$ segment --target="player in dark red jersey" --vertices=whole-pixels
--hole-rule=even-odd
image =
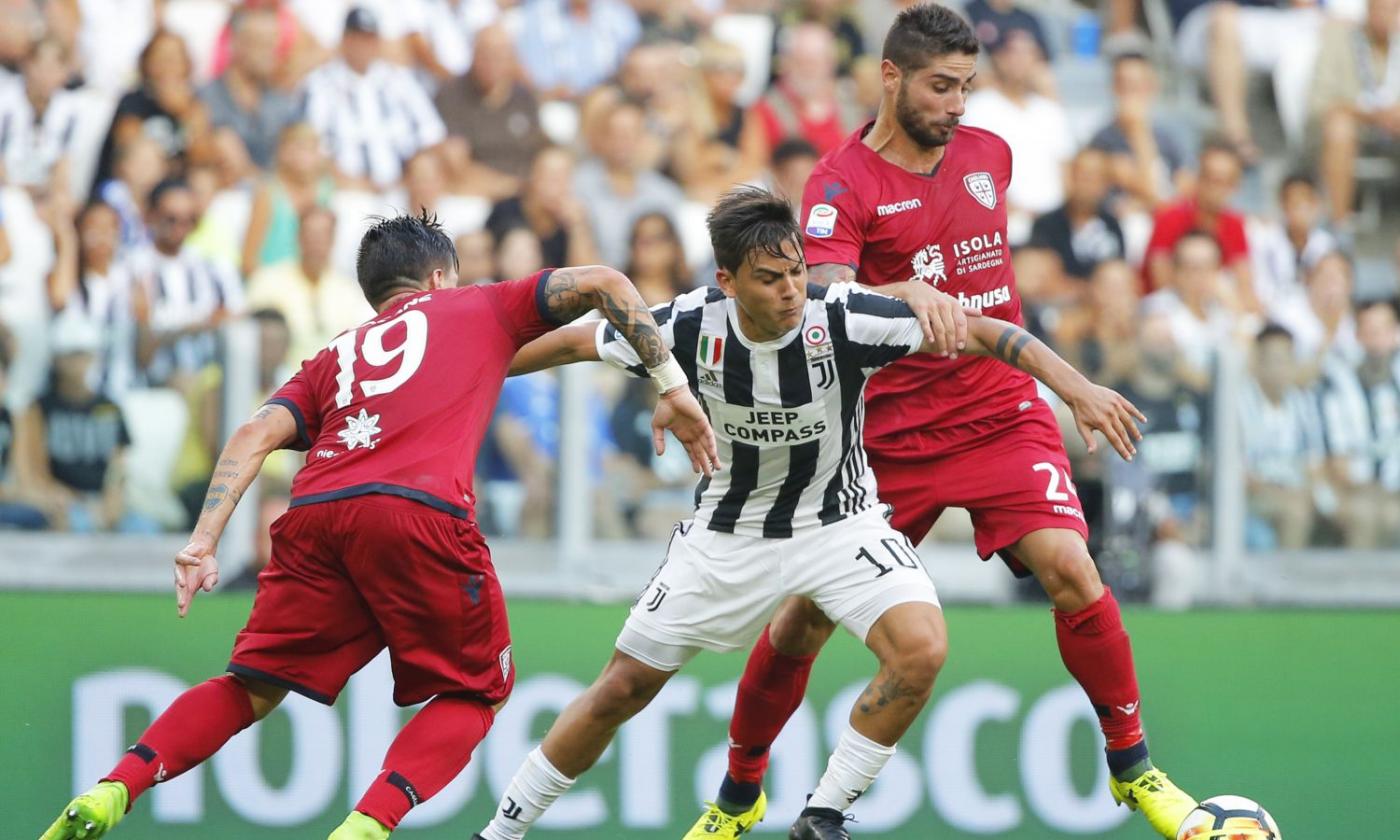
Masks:
[[[177,698],[98,785],[72,802],[40,840],[100,837],[113,828],[141,793],[202,763],[234,735],[272,711],[290,690],[330,705],[352,675],[387,647],[392,663],[395,702],[404,707],[429,701],[394,739],[380,773],[331,840],[383,840],[413,806],[437,793],[463,769],[515,682],[505,606],[487,548],[473,518],[472,470],[512,356],[529,340],[596,307],[663,379],[653,425],[659,451],[662,428],[670,428],[685,445],[697,470],[710,475],[716,452],[712,431],[640,295],[625,276],[604,267],[563,268],[504,283],[456,288],[456,255],[451,241],[432,219],[405,216],[381,221],[364,234],[357,260],[358,283],[378,316],[332,341],[232,435],[224,449],[190,542],[176,557],[175,582],[179,615],[184,616],[197,592],[210,591],[219,580],[215,549],[234,507],[271,451],[286,447],[308,450],[307,463],[294,479],[290,510],[272,525],[272,553],[246,626],[238,635],[226,674],[198,685]]]
[[[1142,731],[1139,694],[1130,644],[1112,593],[1102,584],[1085,542],[1088,533],[1055,418],[1028,375],[989,358],[906,357],[873,376],[867,388],[865,441],[881,499],[894,506],[893,526],[918,545],[946,507],[966,507],[972,516],[978,553],[985,559],[998,554],[1019,577],[1034,573],[1054,603],[1054,625],[1063,661],[1092,703],[1105,733],[1113,796],[1145,814],[1156,831],[1169,838],[1196,803],[1152,766]],[[1023,322],[1007,241],[1005,195],[1013,172],[1009,147],[995,134],[958,125],[977,63],[978,41],[966,23],[945,7],[924,3],[901,12],[886,38],[881,65],[884,93],[878,117],[821,159],[807,183],[802,216],[811,279],[822,284],[852,279],[935,311],[932,322],[949,328],[965,306],[1018,325]],[[729,769],[715,807],[736,816],[756,802],[771,743],[803,697],[812,660],[834,627],[810,602],[794,598],[781,609],[751,655],[740,685],[731,728]],[[828,833],[800,834],[801,840],[847,837],[837,814]],[[901,687],[885,685],[875,702]],[[842,758],[855,767],[859,756]]]

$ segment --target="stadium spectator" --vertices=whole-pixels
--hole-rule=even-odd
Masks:
[[[1107,261],[1099,264],[1089,279],[1089,289],[1083,306],[1068,310],[1058,321],[1054,344],[1064,357],[1093,381],[1116,388],[1131,375],[1137,363],[1136,340],[1142,320],[1139,315],[1139,286],[1135,271],[1124,261]]]
[[[674,213],[684,199],[684,195],[675,183],[654,170],[639,168],[636,151],[643,129],[645,116],[641,108],[629,102],[620,102],[605,115],[593,156],[580,162],[573,176],[574,190],[592,215],[594,237],[602,263],[618,266],[626,261],[627,240],[636,217],[652,211]]]
[[[1322,198],[1312,177],[1303,173],[1294,173],[1285,177],[1279,189],[1278,200],[1282,219],[1279,223],[1260,224],[1250,231],[1255,291],[1269,319],[1281,323],[1295,319],[1296,309],[1307,306],[1304,276],[1323,256],[1339,247],[1336,238],[1321,226]]]
[[[485,226],[498,241],[511,229],[518,226],[528,226],[540,240],[545,264],[554,266],[591,264],[599,261],[590,224],[590,214],[600,211],[597,207],[586,207],[574,189],[574,160],[572,154],[562,147],[547,146],[536,155],[520,195],[496,202],[486,220]]]
[[[1173,250],[1173,269],[1169,284],[1143,299],[1143,309],[1146,314],[1162,314],[1169,320],[1176,345],[1182,355],[1184,364],[1183,377],[1192,386],[1203,393],[1209,386],[1216,354],[1227,348],[1236,329],[1236,320],[1224,303],[1220,248],[1210,235],[1192,231],[1177,240]]]
[[[38,495],[21,483],[18,474],[22,471],[14,467],[15,438],[16,422],[4,401],[0,398],[0,532],[7,529],[42,530],[48,526],[47,519],[37,503],[41,501]],[[0,326],[0,395],[4,395],[11,356],[10,335]]]
[[[229,315],[241,312],[243,303],[243,288],[238,278],[229,268],[203,258],[188,248],[185,241],[200,221],[195,196],[185,180],[167,179],[151,190],[147,220],[152,234],[151,248],[131,257],[138,284],[135,293],[138,330],[137,359],[150,383],[180,386],[215,358],[217,344],[212,331]]]
[[[773,189],[777,194],[785,196],[792,208],[795,217],[800,216],[802,196],[806,183],[817,163],[820,156],[814,147],[804,140],[793,138],[780,143],[773,151],[769,167]]]
[[[1267,73],[1272,77],[1276,103],[1298,102],[1306,95],[1306,87],[1296,91],[1287,82],[1286,64],[1311,53],[1324,18],[1319,0],[1179,0],[1171,5],[1191,11],[1180,16],[1177,37],[1178,59],[1186,68],[1206,76],[1225,140],[1229,142],[1244,162],[1252,164],[1259,156],[1249,121],[1246,104],[1248,71]]]
[[[686,519],[694,510],[693,491],[695,480],[682,451],[669,445],[661,457],[655,454],[650,428],[650,417],[656,402],[655,388],[644,380],[628,377],[622,382],[622,390],[608,417],[609,437],[616,449],[616,456],[606,460],[606,474],[610,494],[615,500],[627,536],[661,541],[667,538],[677,522]]]
[[[51,212],[46,220],[53,234],[55,247],[54,267],[48,278],[48,294],[52,309],[58,318],[85,322],[99,335],[99,352],[91,371],[90,385],[94,391],[118,400],[135,380],[135,323],[132,300],[132,276],[126,265],[118,257],[120,221],[114,209],[100,202],[90,202],[72,219],[64,212]]]
[[[137,134],[115,151],[114,177],[101,184],[96,191],[97,198],[115,209],[121,221],[121,254],[147,246],[150,237],[144,214],[151,190],[165,177],[167,164],[158,142],[143,134]]]
[[[241,270],[245,276],[250,276],[261,267],[295,258],[297,254],[298,219],[311,208],[328,206],[334,193],[334,183],[314,128],[307,123],[293,123],[284,129],[279,140],[274,171],[262,179],[255,190],[241,253]]]
[[[1392,299],[1364,303],[1357,315],[1358,338],[1364,352],[1360,363],[1354,366],[1340,363],[1329,365],[1320,400],[1329,453],[1329,475],[1340,496],[1337,512],[1348,548],[1394,547],[1400,544],[1400,303]]]
[[[992,83],[978,90],[968,99],[962,123],[991,131],[1004,138],[1010,147],[1015,166],[1005,200],[1008,214],[1008,234],[1014,246],[1026,242],[1034,215],[1051,212],[1063,203],[1066,169],[1074,150],[1073,136],[1064,107],[1035,91],[1033,85],[1039,52],[1033,37],[1023,29],[1012,29],[990,48],[991,62],[997,73]]]
[[[1157,112],[1158,80],[1156,70],[1150,59],[1142,53],[1126,52],[1113,58],[1112,73],[1115,110],[1113,118],[1093,135],[1089,145],[1110,154],[1115,185],[1135,204],[1150,212],[1178,193],[1187,192],[1191,179],[1186,155],[1177,138]]]
[[[404,197],[402,203],[414,213],[425,210],[435,215],[447,234],[454,238],[460,234],[480,227],[487,206],[482,198],[451,194],[439,147],[421,150],[405,163],[403,177]]]
[[[185,392],[189,421],[183,443],[171,478],[172,484],[190,522],[197,520],[222,445],[224,367],[211,363],[201,369]],[[250,404],[259,405],[291,375],[286,367],[291,339],[286,319],[277,309],[264,308],[252,312],[249,317],[258,329],[257,379],[253,393],[247,395]],[[260,471],[260,476],[269,479],[269,486],[278,490],[289,487],[293,475],[305,457],[295,451],[283,449],[269,454]]]
[[[449,134],[466,140],[472,158],[477,165],[500,175],[519,180],[526,177],[531,162],[547,141],[540,126],[538,113],[539,103],[523,81],[521,68],[509,32],[501,24],[492,24],[477,32],[470,71],[449,81],[439,88],[434,101]]]
[[[1309,543],[1315,516],[1312,494],[1320,474],[1323,447],[1319,419],[1311,395],[1296,386],[1293,340],[1287,329],[1277,325],[1266,325],[1255,339],[1253,373],[1239,401],[1240,421],[1243,426],[1248,510],[1246,537],[1249,548],[1257,550],[1302,548]]]
[[[209,154],[209,113],[195,90],[192,65],[184,39],[169,30],[159,29],[141,52],[139,62],[140,84],[121,96],[101,150],[94,178],[94,184],[101,184],[113,177],[117,152],[138,135],[145,135],[159,144],[167,158],[180,167],[188,157],[198,158]]]
[[[1172,270],[1172,257],[1177,242],[1191,231],[1201,231],[1213,238],[1220,252],[1223,265],[1232,275],[1234,290],[1247,310],[1258,311],[1249,262],[1250,254],[1246,236],[1244,216],[1230,206],[1239,188],[1242,172],[1241,159],[1230,145],[1213,140],[1202,148],[1199,163],[1199,171],[1193,195],[1159,208],[1155,216],[1153,231],[1144,256],[1145,291],[1163,288]]]
[[[81,125],[91,110],[81,94],[63,89],[68,73],[66,50],[59,40],[43,36],[32,44],[20,67],[22,79],[10,84],[0,84],[0,153],[6,180],[39,192],[56,191],[72,193],[75,186],[68,181],[76,143],[84,134]]]
[[[837,146],[862,123],[866,115],[860,109],[851,90],[838,79],[835,35],[816,23],[802,23],[788,29],[778,55],[776,80],[753,107],[752,117],[760,121],[766,141],[766,151],[769,155],[785,139],[800,136],[824,154]]]
[[[264,267],[251,277],[247,291],[248,307],[255,309],[267,309],[279,313],[289,330],[292,360],[298,362],[310,358],[341,332],[369,319],[373,314],[354,280],[340,274],[330,261],[336,232],[336,216],[323,206],[312,205],[301,214],[297,230],[298,245],[295,255]]]
[[[348,13],[339,58],[313,72],[307,79],[306,117],[318,131],[340,177],[349,185],[359,188],[388,188],[400,180],[403,162],[422,149],[439,144],[446,136],[445,128],[426,91],[411,71],[382,59],[378,19],[367,9],[359,6]]]
[[[15,449],[16,464],[26,472],[23,484],[34,489],[52,528],[76,532],[113,531],[150,533],[155,525],[127,511],[124,495],[123,457],[131,441],[119,406],[90,388],[90,370],[101,347],[101,337],[91,324],[81,319],[64,319],[54,324],[51,346],[54,357],[49,387],[24,414],[17,430]]]
[[[623,0],[536,0],[523,6],[517,37],[517,45],[523,66],[537,95],[544,99],[573,99],[595,87],[613,76],[626,54],[641,36],[641,28],[635,12]]]
[[[667,214],[656,212],[642,215],[635,222],[632,230],[625,272],[649,306],[665,303],[696,286],[688,268],[683,247],[673,223]]]
[[[989,54],[1014,32],[1022,32],[1034,39],[1036,50],[1030,84],[1036,92],[1050,98],[1056,98],[1056,89],[1053,71],[1050,65],[1054,55],[1041,20],[1036,15],[1017,5],[1014,0],[971,0],[962,9],[972,25],[979,41]],[[993,65],[990,75],[994,77],[999,71]]]
[[[1118,221],[1104,206],[1111,186],[1110,159],[1101,150],[1090,147],[1079,151],[1071,161],[1066,201],[1062,206],[1037,218],[1032,227],[1028,247],[1045,251],[1052,255],[1049,278],[1041,287],[1039,299],[1075,297],[1100,263],[1109,260],[1122,260],[1125,256],[1124,236]]]
[[[638,150],[643,166],[669,172],[675,169],[675,144],[680,137],[688,133],[695,116],[692,112],[693,99],[691,92],[695,85],[693,70],[683,58],[685,48],[673,43],[637,45],[628,52],[617,74],[616,85],[623,98],[641,106],[646,116],[646,132]]]
[[[1116,388],[1146,416],[1145,435],[1132,462],[1105,458],[1113,504],[1107,505],[1108,525],[1105,543],[1112,546],[1114,533],[1135,535],[1140,549],[1151,552],[1152,601],[1157,606],[1179,608],[1190,606],[1202,577],[1200,558],[1190,546],[1200,544],[1205,531],[1204,491],[1211,440],[1211,396],[1197,391],[1180,378],[1181,363],[1169,319],[1163,315],[1150,315],[1142,319],[1133,337],[1135,361],[1127,378]]]
[[[242,142],[254,163],[263,170],[272,166],[282,132],[286,127],[302,118],[303,98],[299,92],[287,92],[277,88],[279,22],[276,7],[265,5],[249,5],[235,9],[231,18],[230,62],[224,73],[200,91],[208,110],[211,127],[232,129]]]
[[[1329,365],[1336,361],[1354,365],[1362,356],[1358,340],[1353,302],[1354,285],[1353,266],[1350,258],[1340,251],[1332,251],[1322,256],[1312,267],[1307,276],[1307,305],[1289,309],[1289,317],[1283,324],[1292,334],[1299,361],[1298,370],[1299,382],[1313,383]]]
[[[532,274],[546,267],[539,239],[529,227],[513,227],[496,240],[493,253],[494,279],[500,281]]]
[[[760,123],[736,101],[745,70],[743,53],[736,45],[708,38],[699,45],[699,75],[691,97],[689,127],[677,139],[677,145],[672,158],[678,177],[683,181],[691,180],[687,168],[704,145],[717,140],[735,153],[725,176],[731,184],[747,181],[762,172],[767,154],[767,142]]]
[[[459,286],[473,285],[494,282],[494,239],[490,231],[483,229],[460,235],[456,238],[455,243],[459,264],[458,268]]]
[[[1323,30],[1309,98],[1310,125],[1315,128],[1321,147],[1321,176],[1326,187],[1331,223],[1346,227],[1353,211],[1355,191],[1355,162],[1362,152],[1387,154],[1393,157],[1400,140],[1400,45],[1400,4],[1393,0],[1368,0],[1365,21],[1359,25],[1337,20],[1328,21]]]
[[[780,55],[783,42],[791,29],[802,24],[815,24],[832,33],[834,40],[837,75],[844,77],[850,77],[855,64],[866,54],[865,39],[853,4],[847,0],[796,0],[781,5],[774,33],[772,54],[775,59]]]

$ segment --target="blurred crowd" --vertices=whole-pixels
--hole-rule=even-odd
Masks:
[[[624,269],[651,303],[714,280],[703,215],[732,183],[764,183],[798,201],[817,159],[872,117],[881,95],[879,41],[902,2],[861,0],[0,0],[0,390],[0,527],[141,533],[183,529],[197,512],[227,426],[225,372],[232,363],[256,372],[248,406],[263,398],[306,358],[370,314],[354,280],[354,247],[369,216],[426,208],[456,240],[463,284],[523,276],[546,266],[600,262]],[[1246,359],[1243,391],[1227,402],[1241,424],[1251,548],[1396,545],[1400,535],[1400,339],[1396,303],[1395,193],[1400,131],[1400,1],[1111,0],[1104,7],[970,0],[960,5],[985,46],[964,122],[1001,133],[1014,153],[1009,232],[1029,326],[1090,376],[1129,395],[1150,417],[1141,457],[1132,465],[1077,453],[1076,477],[1105,553],[1123,558],[1209,539],[1220,358]],[[604,537],[661,536],[690,504],[689,464],[650,451],[651,388],[594,369],[589,425],[596,533]],[[536,537],[553,533],[560,405],[559,380],[549,371],[507,382],[478,473],[482,520],[489,532]],[[265,514],[274,515],[298,462],[293,454],[266,469]],[[226,323],[255,328],[257,358],[230,359]]]

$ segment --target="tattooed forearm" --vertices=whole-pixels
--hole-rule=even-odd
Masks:
[[[599,267],[561,269],[554,271],[546,282],[545,297],[548,312],[558,323],[571,321],[594,309],[599,310],[636,351],[643,364],[648,367],[656,367],[666,362],[669,352],[652,315],[640,294],[624,276],[612,270]]]
[[[993,349],[993,355],[1014,367],[1021,367],[1018,363],[1025,348],[1037,341],[1032,335],[1022,328],[1014,325],[1008,325],[999,336]]]
[[[210,512],[217,508],[227,500],[235,505],[241,496],[241,492],[235,488],[231,488],[226,484],[220,483],[211,486],[208,491],[203,506],[203,511]]]
[[[841,264],[824,263],[809,267],[808,276],[809,282],[822,286],[829,286],[835,283],[844,282],[852,282],[856,280],[856,270],[849,265]]]
[[[253,416],[252,420],[262,420],[272,415],[276,407],[273,405],[263,405]]]

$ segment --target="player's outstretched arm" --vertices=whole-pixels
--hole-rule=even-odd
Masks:
[[[217,545],[238,501],[257,475],[266,456],[296,439],[297,425],[292,413],[282,405],[265,405],[250,419],[236,429],[221,453],[199,516],[188,543],[175,557],[175,584],[179,616],[184,617],[197,591],[211,591],[218,581],[218,567],[215,553]]]
[[[966,352],[994,357],[1035,377],[1056,393],[1071,408],[1078,429],[1090,453],[1097,449],[1093,431],[1100,431],[1124,460],[1131,460],[1136,453],[1134,442],[1143,436],[1136,422],[1146,422],[1146,418],[1131,402],[1113,390],[1094,384],[1022,327],[998,319],[977,317],[969,320],[969,342]]]
[[[509,377],[583,361],[600,361],[596,340],[597,325],[595,321],[564,326],[548,333],[523,346],[512,359],[508,372]]]
[[[657,388],[660,397],[652,422],[654,443],[659,455],[664,448],[664,430],[669,429],[685,448],[695,470],[709,476],[719,465],[716,440],[707,416],[690,389],[688,379],[663,338],[651,312],[631,281],[620,272],[602,265],[555,270],[545,285],[546,308],[556,321],[570,321],[594,309],[598,310],[632,348]],[[592,335],[595,325],[590,325],[589,348],[582,347],[582,335],[566,335],[555,345],[546,345],[536,353],[542,359],[566,359],[578,353],[579,359],[598,358]],[[518,372],[513,361],[511,373]]]
[[[862,289],[896,298],[908,305],[920,323],[926,340],[932,347],[930,351],[953,359],[966,347],[968,317],[979,315],[981,310],[961,306],[957,298],[940,291],[919,279],[877,286],[860,285]],[[857,272],[852,266],[838,263],[822,263],[809,267],[809,282],[826,287],[836,283],[857,281]]]

